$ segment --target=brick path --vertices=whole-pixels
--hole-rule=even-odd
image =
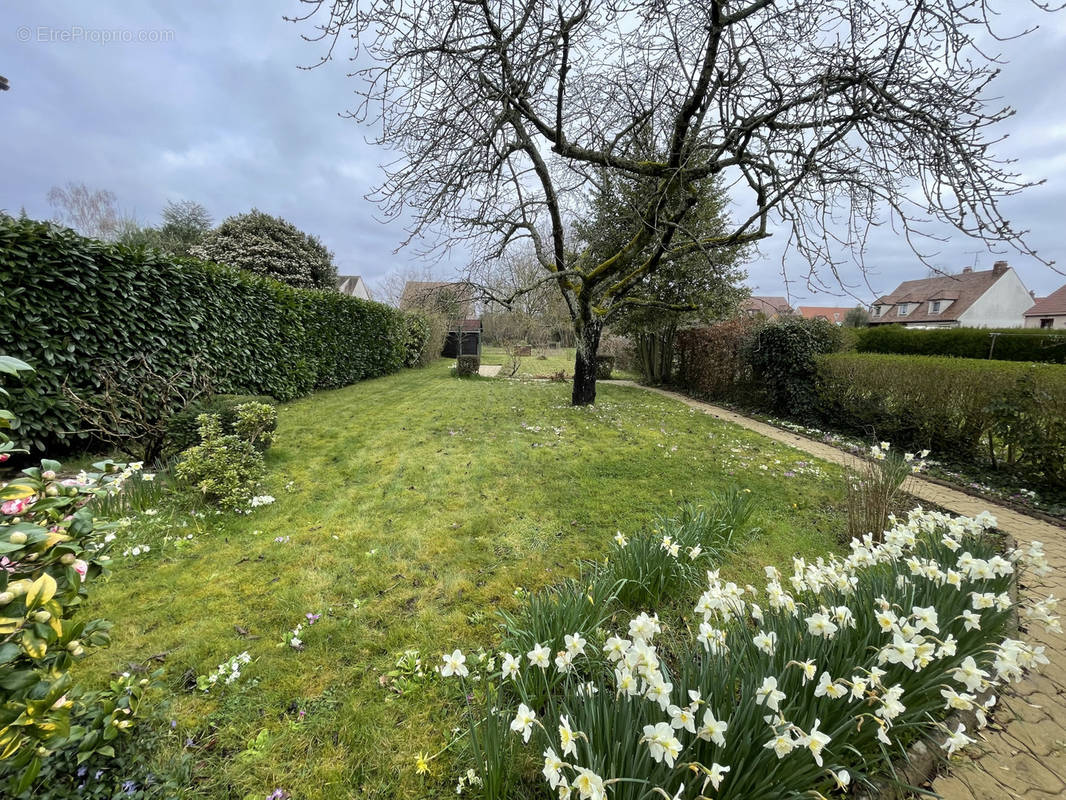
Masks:
[[[956,757],[951,772],[938,777],[931,788],[946,800],[980,800],[1006,798],[1041,800],[1066,797],[1066,634],[1054,634],[1036,626],[1027,635],[1027,640],[1045,646],[1050,663],[1001,694],[995,723],[979,734],[979,745]],[[996,517],[999,528],[1014,537],[1021,547],[1033,540],[1042,541],[1053,573],[1036,586],[1022,586],[1022,592],[1031,591],[1038,596],[1066,597],[1066,530],[978,498],[911,476],[902,487],[914,497],[964,516],[974,516],[985,509]],[[849,466],[856,464],[856,457],[834,447],[682,395],[629,382],[617,381],[613,383],[649,390],[678,400],[689,406],[831,462]]]

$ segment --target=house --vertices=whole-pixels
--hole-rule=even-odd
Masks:
[[[365,282],[359,275],[353,276],[342,276],[338,275],[336,282],[336,287],[337,291],[343,294],[367,300],[373,300],[369,289]]]
[[[1037,298],[1035,303],[1024,315],[1024,327],[1031,328],[1062,329],[1066,328],[1066,284],[1046,297]]]
[[[762,315],[769,319],[779,316],[791,315],[793,310],[784,297],[770,296],[756,296],[752,295],[740,304],[740,313],[750,317]]]
[[[871,305],[869,325],[897,324],[912,328],[964,327],[981,328],[1006,328],[1022,326],[1025,313],[1033,306],[1033,299],[1017,274],[1005,261],[997,261],[991,270],[976,271],[968,267],[957,275],[941,275],[924,279],[903,282],[892,292],[879,298]]]
[[[851,307],[824,307],[800,306],[797,310],[800,316],[806,319],[823,319],[836,325],[842,325],[848,313],[853,310]]]

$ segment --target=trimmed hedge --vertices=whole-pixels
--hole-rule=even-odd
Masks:
[[[911,450],[930,449],[938,460],[989,462],[1024,472],[1036,485],[1066,487],[1066,366],[941,357],[840,353],[818,358],[818,391],[821,415],[831,426]]]
[[[950,356],[964,358],[1057,363],[1066,363],[1066,332],[1023,328],[1001,329],[954,328],[918,330],[895,325],[884,325],[859,330],[856,346],[857,352],[922,355]]]
[[[218,393],[269,395],[283,402],[319,389],[333,388],[398,370],[409,356],[411,335],[403,313],[382,304],[345,296],[333,291],[297,289],[224,266],[189,260],[176,260],[157,251],[103,243],[52,224],[0,215],[0,338],[9,353],[31,364],[37,372],[20,385],[12,385],[11,410],[24,421],[18,433],[23,442],[39,449],[88,443],[77,414],[64,396],[63,385],[86,397],[100,391],[102,371],[114,371],[135,356],[146,355],[154,370],[174,375],[192,367],[208,376]],[[121,375],[150,405],[152,389],[128,371]],[[181,409],[159,409],[169,414]]]

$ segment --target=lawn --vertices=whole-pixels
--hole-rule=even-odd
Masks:
[[[417,649],[428,663],[439,663],[440,652],[493,640],[496,609],[516,606],[515,587],[533,589],[574,573],[576,560],[602,555],[615,531],[637,532],[682,499],[705,500],[714,490],[735,485],[757,496],[759,537],[722,568],[733,580],[758,582],[762,563],[788,564],[794,552],[811,556],[833,549],[842,526],[843,480],[836,468],[649,392],[601,383],[596,408],[571,408],[569,384],[456,378],[442,363],[312,396],[281,407],[278,441],[268,455],[268,490],[278,501],[245,515],[141,516],[128,528],[118,554],[135,543],[152,545],[149,554],[119,559],[110,582],[96,584],[87,613],[112,618],[114,645],[84,665],[82,677],[91,683],[158,654],[165,660],[173,732],[164,761],[185,749],[194,765],[195,797],[264,798],[278,787],[298,798],[437,797],[452,793],[459,766],[447,753],[435,761],[429,777],[415,775],[414,758],[419,751],[436,752],[447,743],[461,712],[433,680],[401,693],[386,675],[406,649]],[[183,684],[246,649],[253,658],[239,683],[204,694]],[[289,648],[286,634],[310,612],[323,616],[302,634],[305,650]]]
[[[562,371],[569,379],[573,377],[575,358],[575,348],[532,348],[532,355],[520,356],[517,377],[550,377]],[[508,358],[503,348],[496,346],[485,346],[483,349],[481,363],[487,365],[508,365]],[[638,373],[621,370],[616,367],[613,371],[612,378],[636,380],[640,377]]]

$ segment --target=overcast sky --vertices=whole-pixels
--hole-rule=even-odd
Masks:
[[[313,62],[320,49],[300,39],[301,28],[281,19],[300,10],[295,0],[230,0],[218,2],[7,1],[0,24],[0,70],[12,87],[0,95],[0,144],[3,156],[0,208],[14,214],[23,206],[32,217],[49,218],[48,188],[71,181],[115,192],[123,211],[153,225],[167,200],[191,199],[203,203],[217,220],[254,207],[287,218],[303,230],[317,234],[334,253],[341,274],[362,274],[371,284],[393,270],[427,266],[412,251],[393,252],[403,237],[401,224],[382,224],[374,206],[362,197],[378,179],[385,153],[365,142],[366,130],[337,114],[352,105],[353,80],[346,78],[343,58],[313,72],[297,68]],[[1018,109],[1003,131],[1011,135],[999,152],[1018,159],[1022,173],[1048,182],[1008,204],[1007,215],[1018,227],[1029,228],[1035,249],[1066,269],[1066,88],[1066,14],[1031,16],[1042,28],[1024,40],[1000,45],[1008,62],[992,93]],[[874,292],[890,291],[898,282],[928,273],[890,229],[881,229],[871,238],[866,257]],[[987,269],[997,257],[973,241],[956,234],[933,261],[949,273],[969,265]],[[756,294],[786,294],[777,242],[773,239],[749,268],[750,284]],[[1065,282],[1066,277],[1011,251],[1000,256],[1016,267],[1027,286],[1042,296]],[[793,303],[851,305],[851,299],[812,294],[802,282],[787,288]],[[432,268],[444,278],[461,265],[462,253]],[[1002,0],[1002,6],[1016,12],[1024,0]],[[789,269],[790,277],[803,275],[797,264]],[[863,300],[871,299],[870,290],[855,290]],[[856,270],[847,279],[859,284]]]

